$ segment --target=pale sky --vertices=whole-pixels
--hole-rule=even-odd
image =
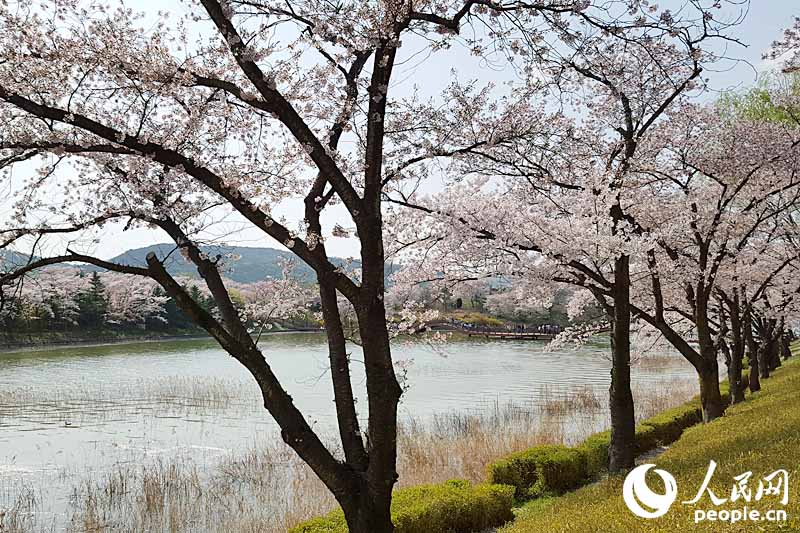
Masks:
[[[768,70],[771,66],[765,64],[761,57],[772,41],[779,37],[783,29],[791,25],[794,16],[800,16],[800,0],[751,0],[750,11],[744,21],[736,30],[735,36],[743,41],[748,47],[730,47],[726,54],[744,61],[722,72],[706,72],[712,87],[719,91],[750,86],[755,82],[759,71]],[[510,77],[510,73],[492,69],[466,54],[454,55],[453,51],[443,51],[429,58],[421,67],[415,59],[396,71],[395,80],[399,81],[395,95],[409,91],[416,85],[426,87],[425,92],[435,93],[451,81],[451,69],[456,69],[462,78],[475,78],[486,81],[493,80],[502,81]],[[163,234],[150,230],[132,230],[121,232],[119,227],[109,226],[100,237],[100,242],[90,251],[103,258],[110,258],[128,249],[168,241]],[[279,244],[257,230],[247,229],[228,235],[230,231],[247,225],[237,223],[235,217],[229,223],[219,227],[219,235],[225,233],[224,243],[237,245],[282,248]],[[158,10],[185,10],[186,6],[174,0],[127,0],[126,5],[130,8],[154,13]],[[354,239],[328,238],[326,242],[330,255],[346,257],[358,255],[358,243]],[[274,211],[276,215],[284,215],[289,221],[300,221],[302,217],[302,200],[287,202]],[[335,222],[348,223],[342,207],[337,213],[334,208],[325,210],[328,233]],[[678,0],[667,0],[659,3],[665,7],[679,3]],[[4,202],[0,199],[0,210]]]

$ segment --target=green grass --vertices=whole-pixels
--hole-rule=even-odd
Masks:
[[[671,473],[677,481],[678,499],[663,517],[649,520],[638,518],[629,511],[622,498],[623,476],[613,476],[560,497],[533,500],[516,510],[516,521],[501,529],[501,533],[598,532],[663,532],[708,531],[740,532],[747,531],[800,531],[800,397],[800,357],[793,357],[762,384],[764,390],[749,397],[746,402],[729,408],[725,416],[709,424],[690,427],[665,453],[649,462]],[[718,497],[729,497],[734,483],[733,477],[748,471],[753,473],[748,484],[753,492],[753,501],[743,504],[754,510],[785,509],[789,518],[784,523],[743,521],[735,524],[708,521],[694,523],[694,509],[742,509],[743,500],[714,507],[707,494],[695,505],[680,503],[694,498],[707,472],[710,458],[719,464],[709,486]],[[789,472],[789,503],[785,508],[780,505],[779,498],[767,496],[757,503],[755,497],[759,479],[781,468]],[[656,492],[663,491],[663,485],[657,476],[652,477],[648,476],[649,485]],[[800,344],[793,348],[800,356]]]

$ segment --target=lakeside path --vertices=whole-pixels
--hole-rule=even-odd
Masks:
[[[533,500],[517,510],[515,521],[501,529],[498,533],[553,533],[562,532],[589,533],[600,532],[673,533],[679,531],[735,532],[766,531],[800,531],[800,459],[797,454],[800,447],[800,344],[794,343],[792,357],[768,379],[762,381],[762,391],[749,396],[744,403],[729,408],[724,417],[709,424],[690,427],[666,452],[649,461],[675,477],[678,489],[677,499],[663,517],[652,519],[638,518],[629,511],[622,498],[623,476],[613,476],[560,497]],[[695,523],[696,510],[732,510],[745,508],[762,512],[772,509],[785,509],[788,518],[785,522],[755,521],[745,520],[735,523],[706,520]],[[695,498],[709,469],[709,460],[716,460],[717,466],[709,486],[717,497],[730,499],[735,477],[747,472],[753,472],[747,485],[752,492],[750,503],[741,498],[714,506],[707,491],[696,505],[681,503]],[[788,505],[781,505],[779,496],[766,496],[756,502],[759,480],[780,469],[786,469],[789,481]],[[648,474],[648,482],[654,492],[663,494],[664,486],[657,476]]]

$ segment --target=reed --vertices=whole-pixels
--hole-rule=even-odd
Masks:
[[[325,513],[336,505],[325,487],[291,449],[276,436],[244,451],[226,456],[209,466],[198,457],[164,459],[142,465],[118,464],[108,471],[88,473],[72,491],[69,530],[92,533],[111,530],[146,531],[273,532],[282,531],[307,518]],[[573,444],[607,424],[608,416],[604,391],[586,385],[563,389],[544,388],[528,403],[496,401],[479,412],[443,412],[426,419],[408,417],[401,420],[398,437],[398,457],[399,487],[463,478],[476,482],[485,480],[485,466],[500,457],[539,444]],[[643,418],[683,402],[695,394],[696,383],[667,379],[657,383],[634,387],[638,417]],[[221,381],[205,381],[203,386],[186,379],[172,384],[154,382],[147,392],[171,402],[177,398],[211,402],[238,397],[239,392],[223,392],[228,385]],[[7,509],[0,522],[2,532],[43,530],[32,518],[39,503],[32,493]]]

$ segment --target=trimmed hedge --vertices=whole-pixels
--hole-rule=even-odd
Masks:
[[[639,427],[651,427],[653,430],[653,436],[658,444],[666,444],[676,441],[681,435],[683,430],[696,424],[702,422],[702,411],[699,405],[694,403],[691,403],[669,409],[643,421]]]
[[[690,412],[699,411],[699,407],[680,406],[645,421],[636,426],[635,441],[635,453],[639,455],[655,448],[660,445],[670,443],[677,439],[684,429],[702,420],[701,416],[697,421],[691,422],[692,416],[683,416],[684,411]],[[611,434],[610,429],[592,435],[575,448],[584,453],[586,458],[586,478],[595,478],[608,467],[608,456]],[[675,417],[669,415],[672,410],[676,413]],[[666,418],[661,420],[662,415]]]
[[[417,486],[396,490],[393,494],[391,509],[392,520],[397,533],[467,533],[497,527],[513,519],[512,511],[514,491],[513,487],[494,484],[473,485],[466,480],[451,480],[442,484]],[[289,533],[347,533],[348,529],[342,510],[338,509],[323,517],[318,517],[307,521],[289,530]]]
[[[582,450],[559,445],[542,445],[509,455],[487,466],[489,482],[513,486],[515,490],[515,496],[520,499],[528,499],[551,493],[560,494],[581,484],[587,477],[587,454]]]

